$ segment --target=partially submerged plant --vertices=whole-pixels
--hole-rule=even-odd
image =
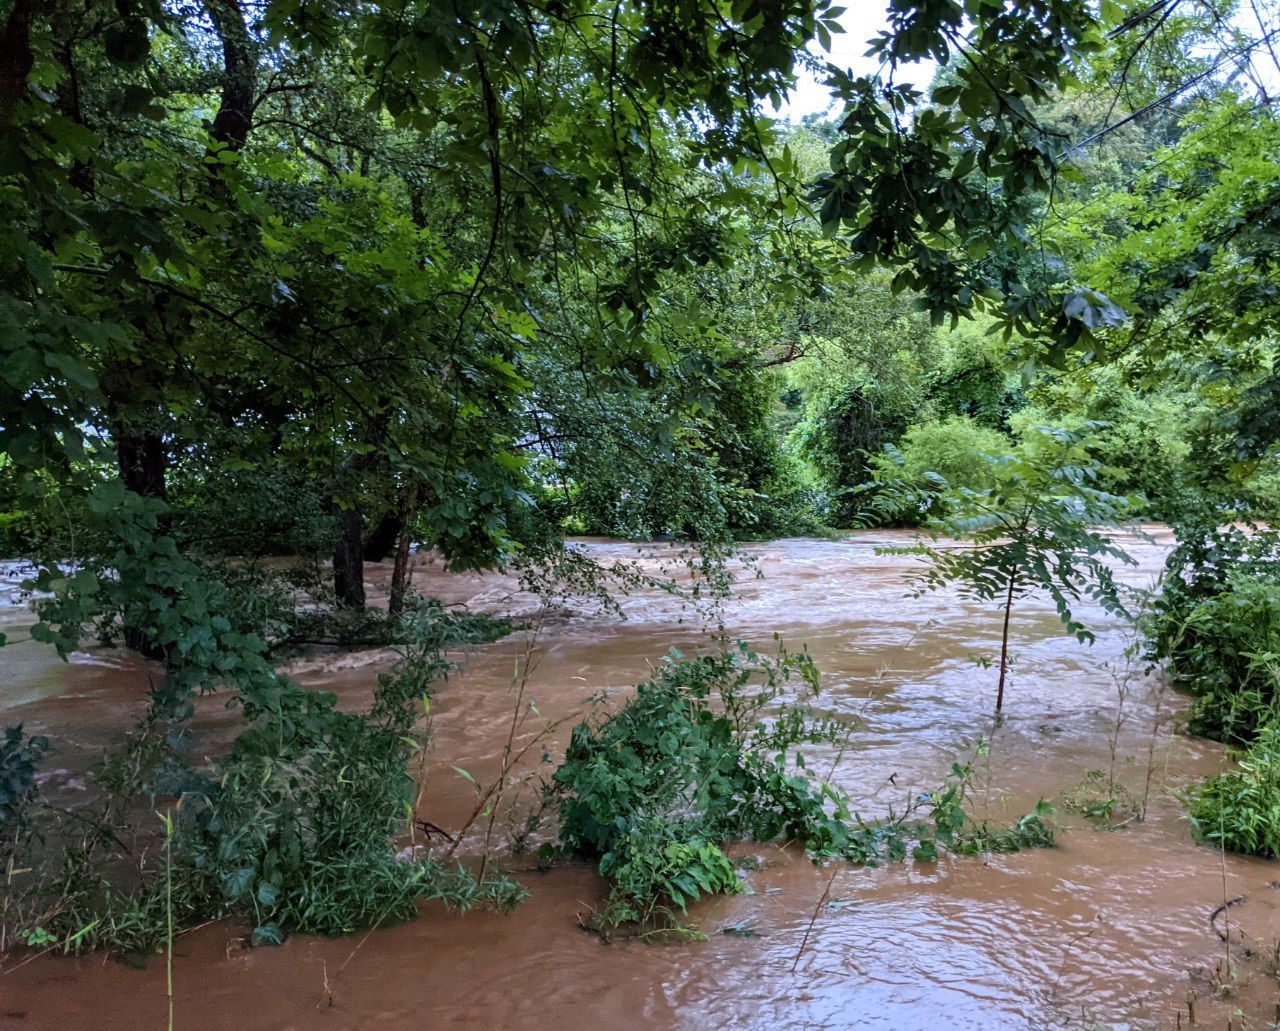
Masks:
[[[1001,603],[1002,617],[995,712],[1002,712],[1008,670],[1011,618],[1015,601],[1035,590],[1045,591],[1053,601],[1066,632],[1089,644],[1095,636],[1074,614],[1071,606],[1088,596],[1109,612],[1127,614],[1109,560],[1131,565],[1135,562],[1104,530],[1124,524],[1135,509],[1135,500],[1103,492],[1094,486],[1100,471],[1088,454],[1087,433],[1103,424],[1093,423],[1077,431],[1045,426],[1029,430],[1021,445],[1009,454],[986,456],[995,485],[984,489],[952,486],[933,472],[913,480],[894,479],[888,475],[872,485],[872,512],[883,515],[910,509],[939,513],[925,519],[932,543],[921,541],[911,547],[883,549],[888,553],[920,555],[930,564],[914,581],[919,593],[957,585],[962,596]],[[941,544],[943,539],[961,544]]]
[[[28,810],[37,793],[35,775],[38,763],[49,747],[48,739],[42,736],[27,735],[20,724],[6,727],[0,740],[0,862],[7,861],[29,831]]]
[[[481,904],[507,909],[523,896],[522,888],[502,876],[478,878],[462,867],[396,852],[395,842],[417,790],[405,767],[413,751],[424,746],[430,730],[421,723],[427,699],[450,668],[443,651],[458,642],[454,625],[431,608],[409,610],[400,661],[379,677],[374,701],[368,712],[339,711],[335,697],[274,674],[244,684],[238,697],[247,725],[226,754],[207,769],[185,767],[163,741],[163,725],[153,708],[123,754],[105,765],[101,775],[109,796],[103,813],[84,822],[85,838],[66,849],[63,877],[42,887],[56,904],[41,925],[69,951],[96,949],[151,952],[176,933],[223,914],[249,918],[254,943],[277,943],[292,931],[336,935],[414,916],[420,900],[435,899],[460,908]],[[157,795],[175,798],[165,822],[161,867],[144,839],[139,857],[126,848],[136,810],[152,811]],[[137,872],[122,882],[106,870],[134,858]]]
[[[1142,816],[1141,801],[1108,771],[1093,769],[1087,771],[1081,782],[1063,800],[1065,806],[1090,819],[1096,820],[1105,827],[1119,828]]]
[[[1189,814],[1197,836],[1228,851],[1280,858],[1280,723],[1272,723],[1262,729],[1253,744],[1241,754],[1236,769],[1205,779],[1188,791]]]
[[[841,723],[816,717],[803,703],[818,691],[817,672],[809,656],[780,650],[777,659],[759,656],[742,643],[735,650],[686,658],[673,649],[621,712],[575,727],[563,764],[554,772],[550,789],[559,802],[562,846],[568,851],[593,856],[613,885],[607,915],[610,922],[643,921],[680,911],[702,895],[740,891],[734,869],[719,847],[729,839],[769,840],[784,835],[819,851],[838,851],[845,842],[845,802],[838,792],[824,784],[811,782],[795,764],[789,750],[802,742],[833,741],[844,732]],[[783,702],[784,690],[793,677],[801,683],[796,702]]]
[[[1191,731],[1220,741],[1248,744],[1261,727],[1276,717],[1280,693],[1280,532],[1248,525],[1220,527],[1196,520],[1178,528],[1179,543],[1169,556],[1161,582],[1141,623],[1145,635],[1149,662],[1166,661],[1174,682],[1194,695],[1189,724]]]
[[[734,865],[723,852],[725,842],[782,840],[800,844],[815,861],[839,858],[868,865],[906,859],[935,860],[943,850],[968,854],[1053,844],[1053,808],[1042,802],[1013,828],[994,828],[971,819],[963,808],[974,770],[970,764],[956,764],[940,790],[911,797],[902,811],[868,822],[851,810],[845,792],[809,775],[800,744],[839,742],[849,731],[841,722],[816,715],[809,705],[818,692],[818,675],[809,656],[781,650],[776,658],[760,656],[740,642],[736,649],[688,658],[673,650],[621,711],[576,726],[563,764],[555,771],[549,790],[559,809],[561,848],[596,860],[611,889],[607,905],[594,924],[606,932],[624,923],[678,925],[689,904],[709,894],[731,894],[743,890]]]

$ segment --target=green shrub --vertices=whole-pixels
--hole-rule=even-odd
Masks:
[[[1280,856],[1280,723],[1273,723],[1261,729],[1253,744],[1241,755],[1236,769],[1204,780],[1189,793],[1189,814],[1198,837],[1233,852],[1272,857]]]
[[[739,891],[737,879],[719,845],[732,839],[797,839],[816,852],[837,853],[847,843],[845,801],[826,785],[810,782],[792,762],[788,751],[801,742],[832,739],[840,733],[840,725],[813,717],[802,701],[817,691],[817,673],[807,655],[782,652],[776,660],[758,656],[741,643],[737,650],[686,658],[673,650],[619,713],[575,727],[563,763],[553,774],[551,789],[560,813],[560,839],[564,850],[595,858],[612,887],[605,922],[644,921],[680,910],[703,895]],[[780,702],[787,683],[794,678],[801,680],[800,702]]]
[[[826,529],[823,518],[825,493],[812,474],[801,460],[787,450],[779,450],[774,470],[763,482],[758,493],[753,495],[750,506],[753,519],[742,536],[776,537],[786,535],[811,535],[823,533]]]
[[[988,326],[976,320],[949,331],[938,331],[942,350],[940,365],[928,379],[927,397],[942,414],[968,416],[982,426],[993,429],[1007,429],[1009,416],[1026,401],[1014,376],[1008,372],[1004,348],[993,345]]]
[[[834,526],[849,526],[856,520],[858,507],[847,491],[866,481],[870,472],[871,457],[887,445],[897,443],[916,415],[917,399],[914,395],[864,377],[861,381],[843,384],[818,402],[811,402],[804,421],[797,425],[792,436],[799,453],[812,463],[832,499],[825,517]]]
[[[20,510],[0,512],[0,558],[13,558],[32,555],[39,544],[39,533],[35,515],[27,511]]]
[[[996,472],[989,457],[1010,451],[1010,441],[1004,434],[980,424],[967,416],[959,415],[937,421],[913,426],[906,431],[896,448],[890,448],[872,457],[870,461],[873,474],[918,482],[928,474],[940,475],[951,488],[983,491],[996,486]]]
[[[1280,535],[1272,531],[1193,526],[1180,530],[1180,543],[1169,556],[1159,590],[1143,620],[1149,659],[1167,661],[1174,681],[1194,695],[1189,725],[1192,732],[1219,740],[1246,743],[1276,714],[1278,670],[1280,666]]]
[[[1101,467],[1098,487],[1111,493],[1145,498],[1143,516],[1172,521],[1200,490],[1195,486],[1193,436],[1206,414],[1203,399],[1169,385],[1156,392],[1140,390],[1131,385],[1122,369],[1110,367],[1052,382],[1039,392],[1042,403],[1017,413],[1011,420],[1011,430],[1017,435],[1044,423],[1075,431],[1086,423],[1099,424],[1093,435],[1093,454]],[[1168,382],[1175,380],[1171,369]]]

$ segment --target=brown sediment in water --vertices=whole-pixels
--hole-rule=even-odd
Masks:
[[[977,802],[993,820],[1013,821],[1045,796],[1057,805],[1064,828],[1057,849],[878,868],[814,867],[796,851],[772,845],[738,846],[752,894],[707,901],[689,914],[709,940],[678,945],[602,944],[578,923],[603,897],[603,884],[586,865],[567,862],[544,874],[519,857],[506,862],[532,894],[513,914],[450,914],[432,905],[413,923],[343,940],[293,939],[280,948],[243,949],[243,928],[225,921],[182,936],[175,946],[175,1015],[178,1028],[865,1027],[869,1028],[1150,1027],[1190,1026],[1186,999],[1194,991],[1198,1026],[1223,1027],[1238,1007],[1235,1027],[1266,1027],[1279,998],[1256,942],[1280,942],[1280,864],[1223,855],[1193,843],[1173,791],[1222,764],[1220,747],[1174,734],[1172,716],[1184,703],[1138,667],[1125,672],[1123,634],[1101,613],[1082,605],[1086,621],[1107,628],[1090,649],[1060,634],[1049,602],[1030,598],[1014,613],[1014,666],[1003,725],[991,726],[996,672],[975,667],[973,656],[992,654],[999,630],[997,613],[949,594],[903,596],[910,559],[875,552],[906,537],[878,532],[839,541],[777,541],[750,547],[755,561],[723,615],[728,634],[767,648],[775,631],[792,647],[807,645],[823,674],[823,705],[859,723],[845,751],[806,750],[813,770],[828,770],[869,816],[934,786],[984,738],[989,751],[976,759]],[[122,652],[90,649],[66,666],[28,642],[5,649],[0,712],[59,743],[46,787],[55,792],[80,792],[85,770],[134,720],[145,705],[148,665]],[[624,599],[627,620],[591,613],[549,615],[537,634],[526,690],[545,722],[570,716],[601,690],[624,694],[672,644],[688,650],[707,642],[695,619],[659,591]],[[452,832],[474,808],[475,790],[452,766],[490,783],[499,771],[512,712],[512,666],[526,654],[527,633],[479,649],[442,688],[434,705],[435,746],[419,816]],[[166,1015],[164,964],[137,970],[106,959],[43,957],[0,976],[0,1028],[125,1028],[163,1025]],[[531,618],[538,604],[499,574],[451,576],[430,556],[417,557],[414,588],[475,611],[505,609]],[[1099,829],[1061,804],[1092,770],[1110,770],[1113,740],[1117,779],[1140,798],[1152,765],[1148,819],[1114,830]],[[370,698],[379,661],[331,654],[296,664],[297,675],[355,707]],[[196,754],[217,754],[236,724],[209,698],[196,724]],[[1226,899],[1241,897],[1224,915],[1236,976],[1224,994],[1214,982],[1226,949],[1209,917]],[[1128,582],[1150,583],[1168,546],[1135,542]],[[539,742],[506,794],[527,801],[544,766]],[[634,545],[587,542],[598,559],[634,558]],[[545,742],[553,760],[567,739],[571,718]],[[478,853],[484,829],[473,826],[459,852]],[[372,588],[384,588],[389,568],[371,567]],[[1118,723],[1118,683],[1128,689]]]

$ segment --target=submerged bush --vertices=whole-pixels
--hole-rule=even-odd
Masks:
[[[99,772],[108,807],[82,839],[66,848],[62,878],[44,885],[49,916],[42,924],[68,951],[100,948],[115,951],[151,951],[165,941],[170,910],[176,932],[227,914],[250,920],[255,942],[277,942],[292,932],[337,935],[415,915],[419,901],[433,899],[461,908],[481,904],[507,909],[523,896],[519,885],[499,876],[480,881],[462,867],[448,867],[416,852],[398,853],[395,839],[411,829],[417,786],[405,766],[429,742],[424,723],[428,700],[449,668],[443,651],[464,642],[470,625],[445,618],[435,606],[410,609],[403,618],[399,662],[379,677],[373,705],[365,712],[341,712],[332,693],[308,689],[274,672],[241,682],[237,699],[247,724],[226,755],[208,767],[190,767],[170,745],[171,729],[157,704],[123,750]],[[146,845],[150,813],[161,813],[164,841]],[[141,857],[115,850],[130,837],[143,842]]]
[[[1204,780],[1189,793],[1189,814],[1198,837],[1233,852],[1272,857],[1280,856],[1280,723],[1272,723],[1261,730],[1253,744],[1241,755],[1236,769]]]
[[[560,839],[565,850],[593,857],[613,886],[606,918],[612,922],[641,921],[685,906],[703,895],[739,891],[737,875],[719,847],[724,841],[745,838],[768,840],[785,834],[816,850],[833,851],[843,845],[844,800],[826,785],[811,782],[788,761],[788,750],[800,742],[832,740],[842,732],[838,724],[813,716],[802,701],[817,692],[817,673],[808,655],[781,652],[777,660],[759,656],[742,643],[737,650],[686,658],[674,649],[622,710],[599,721],[580,724],[574,729],[564,762],[553,774],[552,787],[561,816]],[[780,698],[793,677],[801,681],[800,702],[786,705]]]
[[[555,771],[548,791],[560,814],[560,843],[564,851],[596,859],[612,890],[597,924],[605,930],[627,922],[677,921],[689,904],[708,894],[732,894],[744,889],[722,846],[736,840],[783,840],[800,844],[817,860],[839,858],[870,865],[903,859],[934,860],[943,849],[965,854],[1051,845],[1054,838],[1052,808],[1043,802],[1012,828],[994,828],[972,821],[963,807],[973,768],[958,763],[940,790],[912,797],[902,811],[868,822],[851,811],[844,792],[807,774],[799,744],[839,741],[848,730],[840,722],[818,716],[809,706],[818,691],[818,674],[808,656],[780,651],[778,658],[762,657],[741,643],[734,650],[688,658],[673,650],[621,711],[575,727],[563,764]]]

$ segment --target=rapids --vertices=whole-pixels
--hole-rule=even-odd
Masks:
[[[703,903],[689,913],[708,940],[677,945],[605,944],[579,927],[581,916],[603,899],[602,882],[587,865],[568,862],[542,873],[527,854],[506,863],[532,894],[512,915],[450,914],[430,906],[412,923],[342,940],[295,938],[279,948],[246,949],[243,927],[223,921],[182,936],[175,945],[175,1026],[200,1029],[361,1028],[1169,1028],[1189,1026],[1188,997],[1202,1026],[1264,1027],[1280,1013],[1280,992],[1266,953],[1280,944],[1280,864],[1219,854],[1193,842],[1175,792],[1223,763],[1220,746],[1177,733],[1185,700],[1125,656],[1125,629],[1087,604],[1079,609],[1099,637],[1091,648],[1063,635],[1049,601],[1030,597],[1016,608],[1005,722],[992,728],[996,672],[973,661],[998,649],[999,613],[946,592],[911,598],[904,585],[913,561],[876,550],[910,538],[880,531],[837,540],[786,540],[752,545],[735,594],[721,615],[727,634],[768,649],[776,632],[791,648],[808,647],[823,674],[823,706],[857,725],[844,751],[809,749],[812,768],[832,773],[864,814],[875,815],[936,784],[984,738],[989,749],[976,760],[978,802],[990,818],[1012,822],[1044,796],[1059,810],[1058,848],[879,868],[815,867],[796,851],[769,844],[737,846],[752,893]],[[460,826],[474,807],[474,788],[454,767],[485,783],[497,776],[512,714],[512,670],[529,658],[526,690],[541,717],[525,723],[525,742],[546,723],[564,720],[544,744],[553,762],[588,695],[625,692],[673,645],[687,651],[707,642],[699,622],[666,593],[645,590],[622,600],[624,618],[587,611],[537,617],[537,602],[500,574],[448,574],[433,556],[418,555],[414,567],[415,590],[476,611],[508,612],[540,626],[475,651],[441,689],[433,707],[435,739],[420,816],[448,830]],[[13,603],[0,616],[12,643],[0,650],[0,718],[55,739],[43,786],[53,798],[83,793],[86,771],[142,711],[152,667],[123,651],[90,647],[64,664],[48,648],[22,639],[31,613]],[[0,1027],[126,1029],[165,1026],[165,971],[159,957],[141,970],[103,958],[13,960],[0,978]],[[1112,770],[1135,797],[1151,796],[1146,819],[1103,830],[1064,804],[1091,770]],[[316,655],[292,669],[304,681],[336,692],[348,706],[366,703],[386,655]],[[548,766],[539,741],[506,796],[520,807],[497,821],[501,850]],[[1150,585],[1169,545],[1158,529],[1155,543],[1129,542],[1138,564],[1122,574],[1131,585]],[[235,726],[217,704],[205,704],[196,722],[197,746],[215,752]],[[635,558],[636,545],[590,540],[579,544],[601,560]],[[474,828],[459,852],[476,855],[483,831]],[[372,566],[372,588],[384,587],[390,568]],[[12,570],[0,596],[16,600]],[[1222,929],[1232,938],[1229,971]],[[1240,896],[1215,923],[1213,911]]]

